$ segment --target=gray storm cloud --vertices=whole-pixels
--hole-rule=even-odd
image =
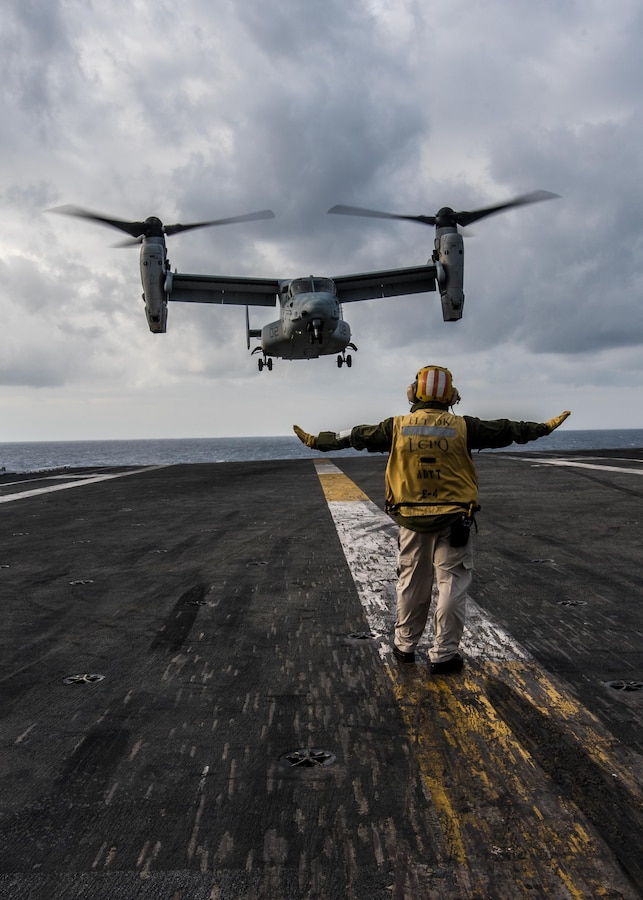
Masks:
[[[606,3],[533,4],[502,0],[417,4],[408,0],[333,0],[324,5],[186,0],[179,10],[167,2],[91,4],[9,0],[0,11],[2,150],[0,157],[1,392],[5,440],[28,437],[161,436],[286,433],[303,410],[316,410],[309,427],[333,427],[402,410],[408,375],[429,359],[451,366],[475,413],[502,416],[523,398],[525,419],[574,408],[574,428],[594,427],[599,406],[606,427],[641,427],[643,370],[641,105],[643,14],[637,3],[624,0],[616,17]],[[170,260],[180,271],[278,277],[341,274],[424,263],[432,251],[433,230],[408,223],[327,216],[332,204],[347,203],[406,214],[434,214],[441,205],[474,209],[540,188],[560,193],[562,199],[480,221],[465,242],[465,313],[461,323],[443,324],[437,294],[345,306],[358,349],[353,370],[337,372],[332,359],[275,365],[275,372],[259,374],[246,349],[243,310],[171,305],[167,335],[149,335],[143,314],[136,250],[115,250],[110,232],[87,223],[44,214],[47,208],[68,202],[131,220],[158,214],[166,223],[230,216],[270,207],[277,219],[176,236],[168,241]],[[254,310],[255,327],[276,316],[272,310]],[[87,415],[87,396],[100,397],[95,419]],[[181,435],[174,434],[172,411],[181,408]],[[243,398],[255,400],[251,421]]]

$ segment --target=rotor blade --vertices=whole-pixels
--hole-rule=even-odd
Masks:
[[[140,246],[144,240],[142,235],[136,238],[129,238],[111,245],[109,245],[113,248],[130,248],[136,246]]]
[[[431,216],[415,216],[394,214],[368,209],[340,204],[334,206],[328,210],[328,214],[337,214],[389,219],[415,221],[422,224],[435,225],[435,217]]]
[[[461,226],[466,226],[483,218],[511,208],[551,199],[557,198],[561,195],[542,190],[539,190],[513,199],[507,202],[469,212],[467,211],[461,211],[456,213],[457,224]]]
[[[110,218],[104,216],[72,205],[65,205],[47,210],[49,212],[73,216],[86,219],[92,221],[123,231],[129,234],[134,238],[139,237],[145,232],[147,227],[145,222],[130,222],[118,219]]]
[[[233,224],[268,219],[275,218],[275,214],[270,210],[263,210],[256,212],[222,219],[184,225],[179,224],[164,226],[164,231],[168,236],[190,230],[221,225]]]

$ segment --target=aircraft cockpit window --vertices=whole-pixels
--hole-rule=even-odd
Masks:
[[[303,293],[309,293],[314,290],[311,278],[300,278],[292,281],[290,287],[291,296],[292,295]]]
[[[303,293],[322,292],[336,295],[336,288],[332,279],[319,277],[307,277],[293,280],[290,284],[290,296]]]
[[[320,292],[324,292],[334,294],[336,293],[335,285],[332,279],[326,278],[314,278],[314,287],[315,291]]]

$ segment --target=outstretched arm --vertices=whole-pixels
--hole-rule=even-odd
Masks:
[[[464,416],[467,426],[468,449],[502,448],[514,443],[523,444],[536,440],[541,437],[548,435],[562,424],[571,413],[565,411],[559,415],[545,422],[514,421],[506,419],[490,420],[482,420],[472,417]]]
[[[388,452],[391,446],[393,423],[393,418],[388,418],[376,425],[358,425],[347,431],[338,433],[330,432],[322,432],[315,436],[307,433],[297,425],[292,426],[294,431],[302,442],[312,449],[316,449],[324,452],[345,449],[351,447],[357,450],[366,450],[370,452]]]

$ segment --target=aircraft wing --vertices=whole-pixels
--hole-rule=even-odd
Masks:
[[[341,303],[419,293],[436,290],[436,266],[431,264],[407,268],[333,277],[337,292],[337,296]]]
[[[170,301],[273,307],[276,305],[276,296],[279,291],[279,280],[269,279],[221,276],[196,275],[176,273],[168,273],[166,281],[166,290]]]

